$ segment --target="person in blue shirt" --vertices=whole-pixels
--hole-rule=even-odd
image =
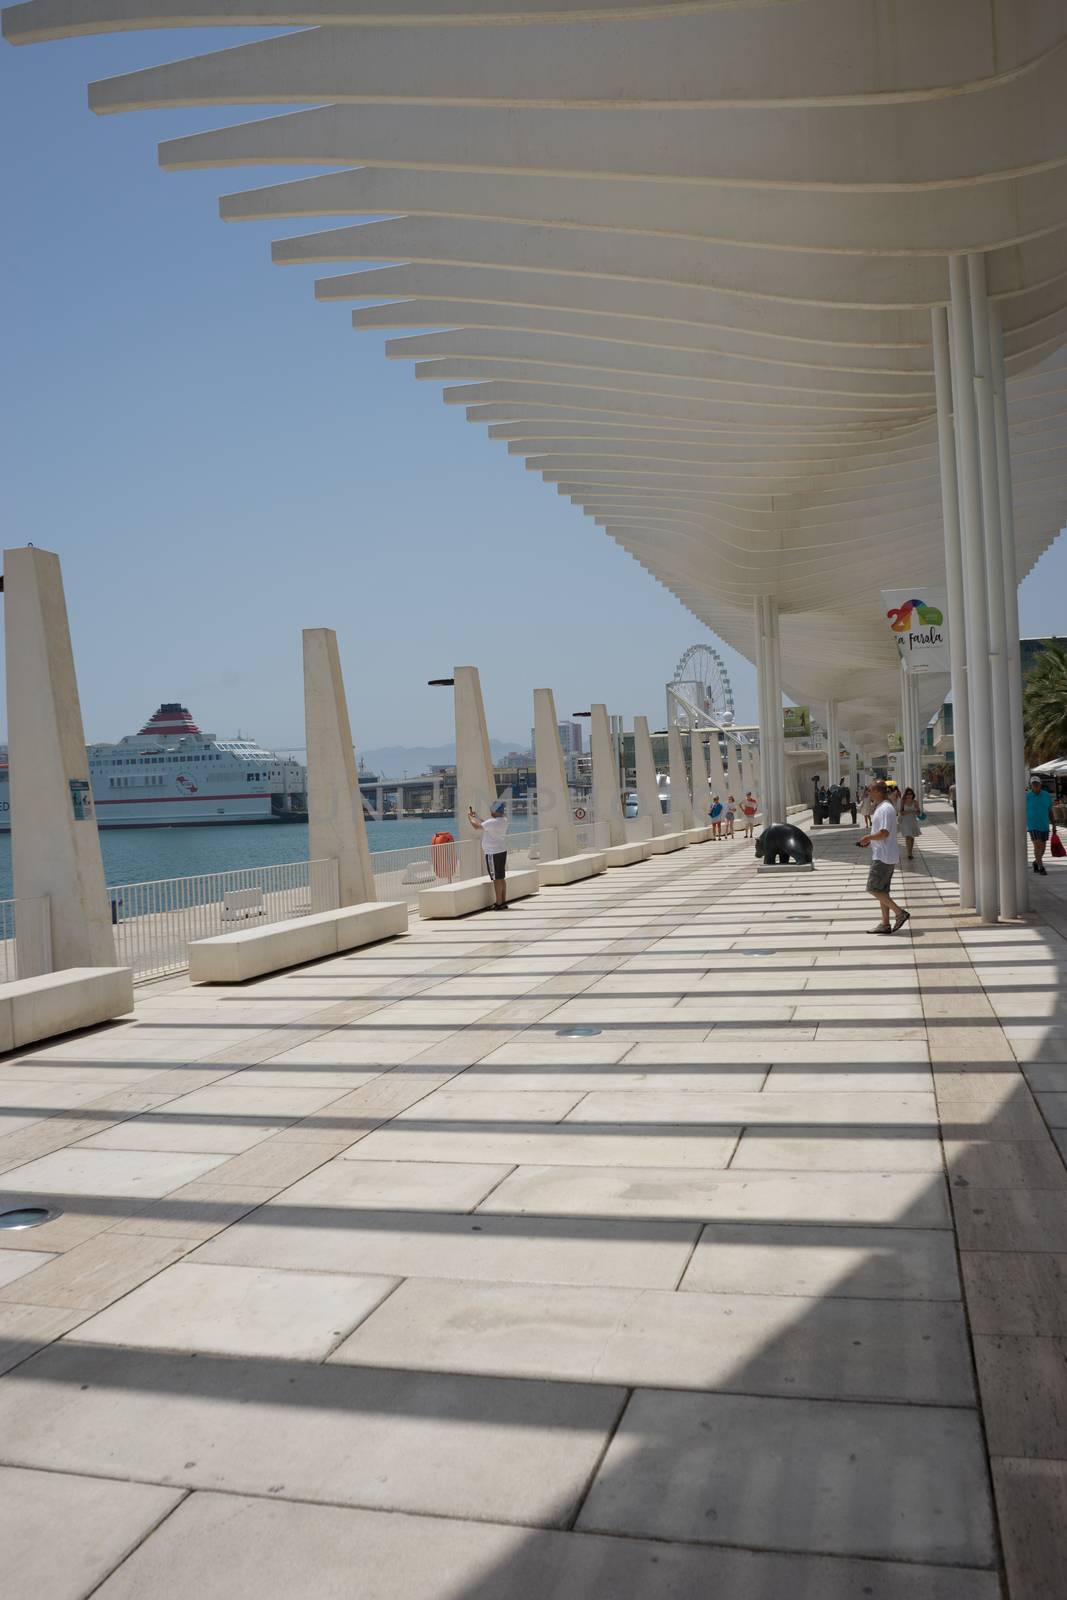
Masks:
[[[1034,849],[1033,871],[1037,874],[1048,875],[1043,860],[1050,832],[1051,820],[1052,797],[1043,787],[1039,777],[1032,776],[1026,798],[1026,824]]]
[[[715,794],[709,813],[713,831],[713,839],[721,839],[724,808],[719,796]]]

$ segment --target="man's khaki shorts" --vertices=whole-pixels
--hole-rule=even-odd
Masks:
[[[875,860],[871,863],[866,887],[868,892],[875,893],[888,893],[890,888],[895,868],[894,864],[883,862]]]

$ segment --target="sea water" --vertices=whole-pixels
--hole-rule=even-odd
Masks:
[[[99,833],[106,884],[117,885],[294,862],[308,859],[308,826],[303,823],[266,823],[164,828],[105,829]],[[458,837],[457,821],[451,818],[420,819],[412,817],[390,822],[366,822],[370,852],[412,848],[428,843],[436,832],[447,831]],[[12,897],[11,836],[0,834],[0,900]]]

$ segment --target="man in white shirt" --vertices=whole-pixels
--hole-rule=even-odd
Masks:
[[[493,911],[509,910],[506,891],[506,841],[507,823],[506,808],[503,801],[497,800],[491,805],[489,818],[478,819],[472,807],[468,807],[468,819],[472,827],[482,833],[482,844],[488,874],[493,883],[495,901]]]
[[[870,785],[869,794],[875,805],[870,826],[870,832],[856,842],[862,848],[871,847],[872,857],[866,888],[878,901],[882,919],[880,925],[870,931],[876,934],[887,935],[897,932],[910,918],[910,913],[891,898],[890,889],[895,867],[899,861],[899,846],[897,837],[898,817],[896,807],[888,798],[886,784],[878,782]]]

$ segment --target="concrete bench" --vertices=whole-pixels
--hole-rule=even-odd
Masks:
[[[426,919],[454,918],[488,908],[494,901],[493,885],[489,877],[460,880],[421,891],[418,897],[419,916]],[[531,868],[506,873],[507,899],[511,901],[537,893],[540,886],[538,868]]]
[[[98,1024],[129,1013],[134,1008],[132,970],[127,967],[88,967],[70,969],[0,984],[0,1051],[8,1051],[34,1042]]]
[[[689,846],[705,842],[711,838],[711,827],[695,826],[681,831]]]
[[[605,871],[607,864],[604,852],[587,852],[540,863],[538,870],[541,886],[564,885],[591,877]]]
[[[606,848],[603,852],[608,869],[628,866],[647,859],[650,853],[648,839],[637,840]]]
[[[688,841],[686,834],[682,832],[672,832],[655,836],[648,841],[650,855],[659,855],[669,853],[687,847]]]
[[[234,983],[328,957],[406,932],[408,923],[408,908],[406,902],[368,902],[194,941],[189,944],[189,976],[193,983]]]

